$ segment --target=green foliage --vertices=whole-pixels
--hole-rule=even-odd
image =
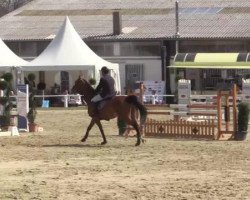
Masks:
[[[27,3],[32,1],[34,0],[0,0],[0,17],[20,7],[21,6],[22,6]]]
[[[0,118],[1,126],[8,126],[10,123],[10,117],[7,115],[0,115]]]
[[[10,120],[11,116],[10,111],[12,109],[12,105],[8,104],[10,105],[6,106],[6,108],[3,114],[3,125],[5,126],[9,126],[10,124]]]
[[[4,90],[4,97],[0,97],[0,104],[3,105],[3,112],[1,116],[1,125],[4,126],[8,126],[10,125],[10,121],[11,115],[10,113],[13,107],[12,101],[10,99],[11,86],[11,82],[13,78],[12,74],[10,73],[6,73],[1,77],[4,79],[0,80],[0,89],[3,90]]]
[[[30,81],[34,81],[36,78],[35,74],[31,73],[29,74],[28,75],[28,80]]]
[[[0,103],[1,105],[5,105],[8,101],[8,98],[6,97],[0,97]]]
[[[175,78],[176,83],[178,83],[179,80],[182,79],[182,76],[178,74],[177,74]]]
[[[2,77],[5,81],[10,82],[13,80],[13,76],[12,73],[5,73]]]
[[[29,84],[29,93],[30,91],[29,100],[29,111],[27,115],[27,116],[29,123],[34,123],[36,118],[37,113],[36,109],[36,105],[35,94],[34,86],[33,84]],[[29,76],[28,77],[29,81],[31,82],[33,81],[29,79]],[[32,74],[28,74],[30,75]]]
[[[37,113],[36,109],[30,109],[27,115],[27,116],[29,123],[34,123],[36,118]]]
[[[250,110],[249,105],[248,103],[240,103],[238,109],[239,110],[238,115],[238,131],[247,131],[248,129],[249,114]]]
[[[95,85],[96,83],[96,79],[94,78],[90,78],[89,81],[90,85]]]
[[[7,89],[8,85],[8,81],[7,83],[6,81],[2,79],[1,81],[0,79],[0,90],[4,90]]]

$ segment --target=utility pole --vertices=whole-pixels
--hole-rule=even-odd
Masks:
[[[175,35],[176,39],[176,55],[179,51],[179,36],[180,38],[179,29],[179,2],[180,1],[176,0],[175,5],[175,15],[176,27],[176,31]]]

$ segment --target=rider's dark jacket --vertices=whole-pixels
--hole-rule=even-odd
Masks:
[[[99,83],[96,89],[95,88],[95,92],[100,94],[101,97],[105,99],[106,98],[112,97],[116,94],[115,85],[115,81],[111,75],[107,74],[102,77],[101,78]]]

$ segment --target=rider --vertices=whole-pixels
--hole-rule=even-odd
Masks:
[[[98,85],[95,90],[96,94],[91,100],[91,102],[95,103],[95,113],[98,113],[98,111],[97,107],[99,102],[103,100],[109,99],[115,96],[116,94],[115,85],[115,81],[111,75],[109,74],[110,70],[105,66],[104,65],[101,69],[101,75],[100,81]]]

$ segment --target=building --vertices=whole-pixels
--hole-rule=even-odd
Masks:
[[[2,0],[0,3],[0,17],[20,7],[33,0]]]
[[[177,51],[181,53],[229,52],[250,52],[250,0],[215,0],[211,1],[197,0],[183,0],[179,2],[178,16],[176,13],[176,4],[174,0],[149,0],[137,1],[125,0],[121,1],[113,0],[93,0],[90,2],[87,0],[62,0],[58,1],[44,0],[35,0],[0,18],[0,36],[11,49],[18,55],[27,60],[32,60],[42,52],[55,35],[66,16],[68,16],[77,31],[85,42],[100,56],[109,61],[120,64],[121,84],[123,88],[133,85],[134,82],[140,80],[166,80],[166,93],[174,92],[176,87],[175,82],[176,70],[167,68],[171,64]],[[188,77],[190,73],[195,81],[193,89],[199,89],[203,78],[197,70],[185,70],[183,74]],[[206,71],[206,78],[208,82],[214,81],[212,87],[220,80],[221,74],[220,70],[212,69]],[[37,83],[44,80],[44,72],[39,72]],[[228,73],[233,76],[237,74],[237,70],[230,70]]]

